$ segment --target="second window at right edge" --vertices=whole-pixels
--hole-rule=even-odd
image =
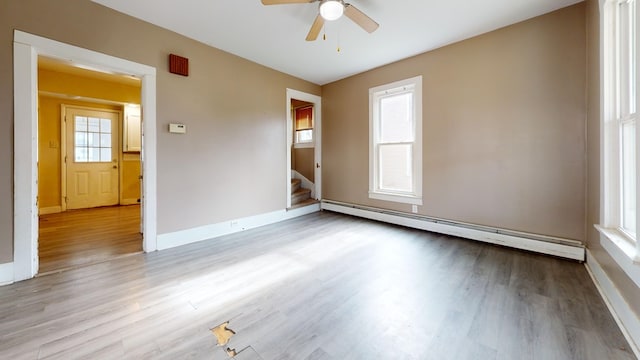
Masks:
[[[422,77],[418,76],[369,89],[370,141],[369,155],[370,159],[369,176],[369,198],[412,204],[422,205]]]

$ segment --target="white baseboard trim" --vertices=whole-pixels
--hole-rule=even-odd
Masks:
[[[63,212],[61,206],[53,206],[49,207],[45,207],[39,208],[39,215],[43,215],[57,213]]]
[[[469,224],[457,223],[450,221],[438,220],[420,216],[366,207],[359,207],[354,205],[323,201],[321,205],[322,209],[361,217],[408,227],[465,238],[530,251],[581,261],[585,260],[585,250],[583,245],[576,240],[553,238],[541,235],[529,234],[532,238],[515,235],[524,233],[514,231],[509,234],[504,234],[508,230],[484,228],[480,230]],[[543,240],[546,238],[552,239],[556,242]]]
[[[140,203],[137,198],[133,198],[129,199],[122,199],[119,204],[123,206],[130,205],[140,204]]]
[[[0,264],[0,286],[11,284],[14,282],[14,263],[13,262],[9,263]]]
[[[291,169],[292,177],[292,178],[301,180],[301,187],[312,190],[310,195],[312,199],[317,199],[315,195],[315,184],[308,179],[304,176],[295,170]]]
[[[609,310],[632,349],[636,357],[640,360],[640,319],[621,294],[615,285],[592,254],[587,249],[586,254],[586,261],[585,266],[595,285]]]
[[[214,238],[279,222],[315,212],[320,211],[320,203],[310,205],[288,210],[281,210],[263,214],[198,227],[165,234],[159,234],[157,237],[158,250],[162,250],[191,243]]]

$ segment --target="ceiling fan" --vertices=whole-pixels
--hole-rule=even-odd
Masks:
[[[344,14],[346,16],[366,31],[370,33],[374,32],[379,26],[375,21],[352,5],[341,0],[261,0],[263,5],[276,5],[285,4],[308,3],[319,2],[319,12],[314,21],[306,38],[307,42],[316,40],[325,22],[336,20]]]

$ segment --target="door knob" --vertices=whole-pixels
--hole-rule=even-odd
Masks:
[[[118,168],[117,165],[113,165],[113,169],[117,169]]]

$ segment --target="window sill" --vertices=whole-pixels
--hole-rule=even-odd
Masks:
[[[309,142],[307,143],[296,143],[294,144],[294,148],[313,148],[315,147],[313,142]]]
[[[403,203],[411,204],[416,205],[422,205],[422,197],[417,197],[405,195],[392,194],[386,193],[382,193],[370,191],[369,194],[369,198],[387,201]]]
[[[626,236],[616,229],[608,228],[598,225],[594,225],[595,227],[601,234],[600,239],[601,244],[606,251],[631,279],[634,283],[640,287],[640,259],[636,246],[627,240]]]

